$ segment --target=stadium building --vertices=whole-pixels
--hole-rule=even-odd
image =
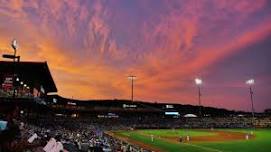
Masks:
[[[50,72],[47,62],[16,62],[0,61],[0,74],[1,92],[1,96],[13,96],[13,91],[15,92],[15,96],[18,97],[42,97],[46,95],[49,93],[57,92],[57,89],[53,79]]]
[[[0,93],[0,101],[3,108],[5,104],[15,104],[20,107],[23,111],[37,114],[41,114],[36,112],[43,110],[43,114],[47,116],[49,112],[53,116],[82,117],[94,117],[104,119],[120,118],[130,116],[140,117],[145,116],[155,116],[171,118],[178,118],[187,114],[198,114],[198,106],[163,103],[134,101],[126,100],[92,100],[84,101],[69,99],[56,95],[48,95],[48,93],[52,94],[57,93],[57,89],[49,69],[47,62],[16,62],[0,61],[0,82],[1,86]],[[221,116],[233,114],[234,112],[223,109],[211,108],[206,107],[205,111],[208,115],[215,116]],[[35,108],[30,108],[34,105]]]
[[[42,106],[46,104],[45,100],[48,93],[56,93],[57,89],[49,69],[47,62],[16,62],[0,61],[0,94],[1,112],[4,112],[7,107],[16,105],[22,112],[26,112],[31,113],[36,112],[42,109],[46,112],[48,110],[46,106]]]

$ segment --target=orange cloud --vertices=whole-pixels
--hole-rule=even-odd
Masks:
[[[267,18],[271,16],[264,12],[266,1],[262,0],[256,4],[252,1],[184,1],[162,1],[161,5],[156,5],[143,1],[136,1],[132,6],[129,2],[83,1],[20,1],[0,1],[0,53],[10,51],[9,41],[14,38],[19,39],[20,48],[19,52],[23,60],[48,61],[51,70],[60,95],[82,99],[95,98],[130,98],[130,86],[127,76],[131,74],[137,75],[135,95],[137,99],[165,101],[181,101],[185,103],[195,103],[193,79],[196,76],[203,76],[208,73],[207,68],[219,61],[235,55],[236,52],[245,51],[242,49],[267,38],[271,32],[271,21]],[[264,15],[262,20],[255,20],[257,13]],[[132,8],[126,10],[126,6]]]

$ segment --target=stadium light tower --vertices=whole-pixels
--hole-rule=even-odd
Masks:
[[[255,110],[254,109],[253,96],[253,92],[252,87],[255,83],[254,79],[250,79],[246,81],[246,84],[249,85],[250,97],[251,102],[251,106],[252,120],[252,126],[254,122],[254,114]]]
[[[14,39],[13,41],[12,39],[11,46],[13,48],[14,52],[14,56],[13,60],[14,64],[14,68],[13,81],[13,98],[15,98],[15,89],[16,91],[15,84],[15,80],[14,82],[16,75],[16,71],[15,67],[16,63],[14,62],[16,62],[15,58],[16,60],[16,55],[18,47],[18,44],[16,39]],[[18,61],[19,59],[21,57],[18,57]]]
[[[15,90],[16,90],[15,86],[16,70],[16,58],[18,63],[20,60],[20,56],[16,56],[17,51],[18,47],[18,44],[16,39],[15,39],[11,41],[11,47],[13,48],[14,52],[14,54],[13,55],[7,54],[3,54],[3,56],[1,57],[9,59],[13,59],[14,66],[13,69],[13,96],[15,99]]]
[[[14,57],[15,57],[17,56],[16,55],[16,53],[18,48],[18,44],[16,39],[14,39],[13,41],[12,39],[11,46],[13,48],[14,52]],[[14,63],[15,61],[15,59],[16,58],[14,58]]]
[[[131,76],[128,76],[128,78],[131,82],[131,100],[133,103],[134,95],[134,81],[136,78],[137,77],[133,75],[129,75]]]
[[[197,78],[193,81],[195,81],[195,83],[198,87],[198,96],[199,110],[199,116],[201,117],[202,116],[201,107],[201,90],[200,86],[202,85],[202,79],[198,78]]]

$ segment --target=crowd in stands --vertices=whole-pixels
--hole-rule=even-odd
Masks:
[[[12,112],[4,118],[2,116],[1,120],[6,120],[8,123],[6,130],[1,130],[0,135],[0,152],[61,152],[67,152],[65,151],[74,152],[131,152],[146,151],[137,146],[128,143],[112,137],[104,132],[107,130],[113,129],[105,124],[106,123],[99,125],[97,123],[89,123],[89,121],[81,121],[81,119],[75,120],[67,118],[55,119],[34,119],[29,119],[22,117],[17,117],[18,112]]]
[[[5,91],[0,88],[0,97],[12,97],[14,94],[13,90],[11,90]],[[27,92],[21,93],[16,92],[15,95],[18,97],[24,98],[28,98],[33,97],[31,93]]]
[[[63,152],[67,151],[72,152],[82,151],[89,152],[97,152],[101,151],[110,152],[130,152],[147,151],[135,145],[133,145],[111,136],[107,131],[129,129],[152,128],[248,128],[253,126],[260,127],[271,127],[271,117],[267,117],[253,120],[249,117],[218,117],[186,118],[182,117],[178,118],[167,117],[159,115],[129,115],[108,119],[109,118],[87,117],[75,117],[75,118],[63,116],[59,117],[56,116],[52,117],[33,117],[33,118],[20,115],[17,109],[12,109],[11,112],[6,115],[1,116],[0,120],[4,120],[8,122],[6,129],[1,128],[0,137],[0,152],[13,152],[19,151],[32,152]]]

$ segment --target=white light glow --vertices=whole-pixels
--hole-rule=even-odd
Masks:
[[[196,85],[201,85],[202,84],[202,80],[198,78],[196,78],[195,81]]]
[[[253,85],[255,83],[254,79],[250,79],[246,81],[246,84],[251,85]]]
[[[23,85],[23,81],[21,81],[20,84]]]
[[[15,39],[11,42],[11,46],[16,50],[18,47],[17,39],[16,41]]]

